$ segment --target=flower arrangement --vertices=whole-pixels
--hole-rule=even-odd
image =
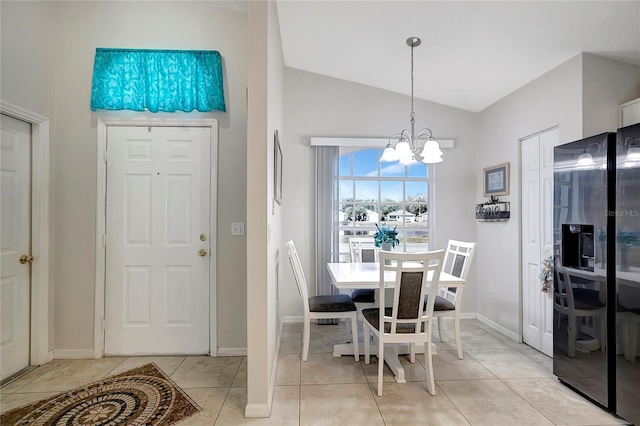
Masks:
[[[396,230],[397,226],[392,229],[388,226],[384,226],[380,227],[376,224],[377,231],[374,235],[374,242],[376,247],[381,247],[382,244],[389,243],[393,248],[397,244],[399,244],[399,240],[397,237],[398,233]]]
[[[551,283],[553,280],[553,256],[548,256],[543,262],[543,266],[540,271],[539,278],[541,282],[542,288],[541,286],[541,291],[547,293],[551,287]]]
[[[617,235],[618,245],[624,245],[629,246],[640,245],[640,233],[636,230],[626,227],[618,230]]]
[[[635,229],[627,227],[623,227],[625,228],[617,229],[617,244],[620,246],[636,246],[640,245],[640,232],[636,227]],[[606,229],[602,228],[599,228],[598,237],[597,239],[600,244],[605,244],[607,237]]]

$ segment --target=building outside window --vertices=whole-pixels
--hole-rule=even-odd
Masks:
[[[341,148],[339,162],[339,193],[338,216],[340,261],[349,261],[348,237],[373,235],[376,231],[376,225],[381,226],[398,227],[400,244],[394,250],[411,252],[428,251],[430,225],[429,214],[432,209],[429,195],[431,185],[428,166],[420,162],[405,166],[398,163],[380,163],[378,160],[381,154],[381,149],[367,149]]]

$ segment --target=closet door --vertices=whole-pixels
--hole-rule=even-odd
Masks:
[[[527,344],[549,356],[553,354],[553,289],[543,293],[539,275],[545,258],[553,255],[553,147],[559,144],[559,132],[557,128],[521,140],[521,185],[522,253],[523,341]]]

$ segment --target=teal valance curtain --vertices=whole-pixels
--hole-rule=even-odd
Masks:
[[[224,97],[221,57],[218,51],[190,50],[152,50],[97,48],[95,56],[91,100],[91,109],[149,111],[153,112],[164,111],[170,112],[181,111],[189,112],[195,110],[205,112],[215,110],[226,111]]]

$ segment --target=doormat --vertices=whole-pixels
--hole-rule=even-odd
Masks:
[[[14,425],[71,426],[152,425],[173,425],[202,410],[193,400],[153,363],[150,363],[114,376],[99,380],[25,406],[8,411],[0,416],[0,424],[4,426]]]

